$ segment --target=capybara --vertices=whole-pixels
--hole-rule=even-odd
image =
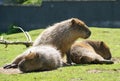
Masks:
[[[70,55],[72,62],[76,63],[77,64],[93,64],[91,63],[95,64],[93,63],[98,64],[112,64],[113,62],[111,59],[112,55],[111,57],[111,53],[109,48],[103,41],[99,41],[85,40],[87,41],[77,42],[76,42],[71,46]]]
[[[62,62],[61,57],[59,50],[58,50],[52,46],[44,45],[40,45],[42,46],[38,46],[32,47],[30,48],[20,55],[14,59],[12,63],[5,66],[3,67],[7,69],[9,68],[13,68],[16,67],[14,68],[18,67],[22,72],[26,72],[39,71],[44,71],[56,69],[61,66],[62,66]]]
[[[63,58],[66,53],[68,54],[70,54],[66,52],[70,49],[71,45],[75,42],[74,41],[80,37],[85,39],[89,37],[91,34],[91,32],[86,24],[82,21],[76,18],[73,18],[63,21],[60,22],[55,24],[54,25],[49,27],[39,35],[35,41],[34,40],[33,46],[37,46],[42,45],[50,44],[54,46],[59,50],[60,50],[62,55],[61,55]],[[69,55],[67,55],[67,58],[69,58]]]
[[[91,32],[86,24],[82,21],[76,18],[73,18],[66,20],[59,23],[54,24],[54,25],[49,27],[42,32],[34,42],[33,44],[33,48],[37,46],[46,45],[51,45],[55,47],[56,47],[57,50],[61,50],[60,51],[62,57],[66,54],[67,54],[67,58],[68,60],[70,56],[69,53],[67,53],[71,46],[74,42],[74,41],[80,37],[86,39],[84,38],[88,38],[91,34]],[[12,64],[7,65],[3,68],[10,68],[13,67],[11,68],[15,67],[16,68],[21,60],[24,58],[24,52],[23,54],[17,57],[12,63]],[[48,52],[46,51],[46,53],[50,53]]]

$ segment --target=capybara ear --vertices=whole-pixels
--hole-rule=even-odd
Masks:
[[[73,17],[71,21],[71,22],[73,26],[76,22],[76,21]]]
[[[36,53],[34,52],[29,51],[31,52],[27,55],[25,57],[26,60],[30,59],[34,59],[36,57]]]
[[[101,41],[100,47],[104,49],[106,48],[110,49],[109,48],[106,44],[105,42]]]
[[[104,43],[102,40],[100,43],[100,47],[101,47],[105,44]]]

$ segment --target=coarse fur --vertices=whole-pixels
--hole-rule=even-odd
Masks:
[[[59,23],[54,24],[54,25],[49,27],[42,32],[34,42],[33,45],[32,49],[33,48],[37,46],[46,45],[51,45],[55,47],[56,47],[57,50],[60,50],[60,55],[63,57],[66,53],[67,55],[67,59],[70,59],[70,57],[69,53],[66,52],[70,49],[71,45],[75,42],[74,41],[80,37],[83,38],[87,38],[91,35],[91,31],[88,28],[86,24],[82,21],[76,18],[73,18],[66,20]],[[12,63],[5,66],[3,67],[6,68],[14,68],[18,67],[18,63],[19,64],[21,60],[23,60],[26,53],[25,51],[24,53],[20,55],[14,60],[13,61]],[[48,54],[50,53],[46,51],[47,55]],[[57,53],[52,53],[55,54]]]
[[[57,68],[62,66],[62,62],[61,58],[60,53],[57,49],[52,46],[44,45],[44,46],[42,45],[40,46],[38,46],[32,47],[27,50],[16,58],[15,58],[11,64],[4,67],[5,68],[14,68],[12,67],[16,65],[16,67],[17,65],[19,69],[24,72],[40,71],[45,71],[50,70],[57,69]]]
[[[80,37],[85,39],[89,37],[91,34],[91,32],[86,24],[82,21],[76,18],[72,18],[55,24],[54,25],[49,27],[39,35],[35,41],[34,40],[33,46],[46,45],[46,44],[50,45],[49,44],[54,46],[59,50],[60,50],[62,55],[60,56],[64,57],[64,56],[68,50],[69,50],[71,46],[74,42],[74,41]]]
[[[75,42],[72,46],[70,51],[70,55],[72,62],[79,64],[90,64],[91,63],[102,64],[106,63],[104,64],[112,64],[113,62],[112,60],[111,62],[111,57],[112,57],[109,47],[102,41],[95,41],[88,40],[80,42]]]

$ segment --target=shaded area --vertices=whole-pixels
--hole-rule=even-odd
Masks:
[[[110,72],[120,72],[120,69],[106,69],[108,70],[104,69],[88,69],[87,72],[90,73],[97,73],[108,72],[112,73]],[[3,69],[1,66],[0,69],[0,73],[5,74],[21,74],[22,73],[18,68],[14,69],[10,68],[12,69]],[[112,60],[116,63],[120,63],[120,57],[116,57],[112,58]],[[88,66],[90,64],[76,64],[78,65],[73,65],[76,66]],[[65,67],[69,67],[71,66],[67,66]],[[81,79],[80,77],[79,79]],[[73,78],[72,80],[74,80]],[[39,72],[39,71],[38,70],[38,72]],[[41,72],[42,72],[42,71],[41,70]]]

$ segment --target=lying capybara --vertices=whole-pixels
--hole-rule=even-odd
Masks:
[[[60,50],[62,58],[66,53],[67,53],[67,59],[71,59],[70,58],[69,52],[68,54],[67,52],[70,48],[71,46],[74,42],[74,41],[80,37],[83,38],[87,38],[91,35],[91,31],[88,28],[86,24],[82,21],[76,18],[72,18],[55,24],[54,25],[49,27],[42,32],[34,42],[33,44],[33,48],[37,46],[46,45],[51,45],[55,47],[59,50]],[[19,63],[24,57],[24,52],[23,54],[19,56],[10,64],[5,66],[4,68],[10,68],[17,67]],[[46,51],[46,53],[50,53],[48,52]],[[54,54],[56,54],[55,52]]]
[[[111,64],[114,62],[110,60],[112,56],[111,57],[111,53],[107,45],[102,41],[98,41],[86,40],[87,41],[77,42],[76,42],[71,46],[70,55],[72,62],[76,63],[77,64],[89,64],[93,63],[98,64]]]
[[[54,25],[49,27],[39,35],[35,41],[34,40],[33,46],[45,45],[48,44],[48,45],[50,44],[54,46],[59,50],[60,50],[62,55],[60,56],[65,57],[63,56],[67,53],[68,54],[70,54],[66,52],[70,49],[71,45],[75,42],[74,41],[80,37],[85,39],[89,37],[91,34],[91,32],[86,24],[82,21],[76,18],[72,18],[55,24]],[[69,58],[69,55],[66,56]]]
[[[33,47],[30,48],[20,55],[14,59],[12,63],[5,66],[3,67],[7,69],[9,68],[13,68],[16,67],[14,68],[18,67],[22,72],[26,72],[39,71],[44,71],[56,69],[61,66],[62,66],[62,62],[60,54],[61,53],[52,46],[45,45],[43,46],[42,44],[41,46],[37,46]]]

